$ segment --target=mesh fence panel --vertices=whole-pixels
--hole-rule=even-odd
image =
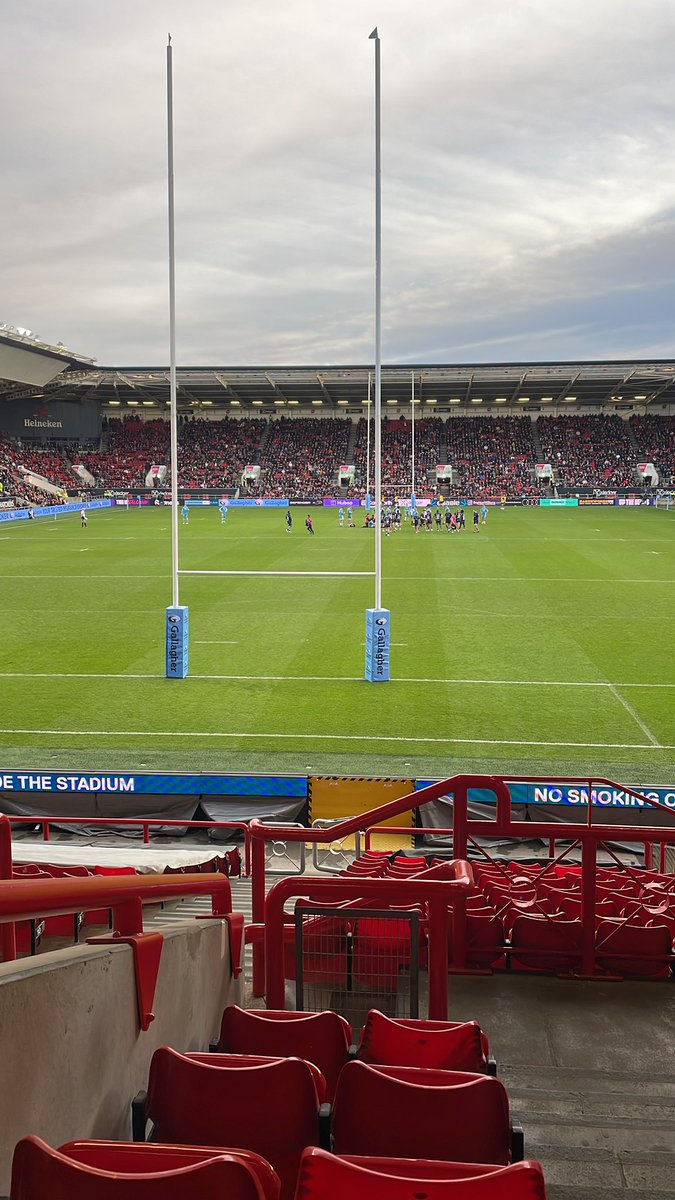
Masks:
[[[391,1017],[415,1017],[419,1016],[420,960],[425,955],[421,941],[420,920],[418,911],[395,912],[365,907],[341,911],[331,907],[320,908],[313,905],[311,909],[297,907],[295,913],[295,956],[292,970],[288,974],[295,977],[295,1007],[300,1010],[319,1011],[327,1008],[339,1012],[357,1029],[362,1024],[369,1009],[377,1008]]]

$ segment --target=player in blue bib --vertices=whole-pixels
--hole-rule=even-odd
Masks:
[[[186,502],[182,508],[182,522],[185,526],[189,524],[189,508]]]
[[[228,513],[228,507],[224,503],[220,503],[219,507],[221,518],[221,523],[225,525]]]

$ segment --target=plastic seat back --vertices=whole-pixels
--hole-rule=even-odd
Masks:
[[[458,1024],[418,1021],[403,1022],[390,1019],[374,1008],[368,1014],[362,1032],[357,1056],[360,1061],[376,1065],[407,1066],[459,1071],[482,1072],[488,1067],[479,1023],[475,1021]]]
[[[413,1197],[422,1197],[426,1200],[546,1200],[546,1190],[542,1170],[538,1162],[528,1161],[504,1167],[419,1160],[415,1161],[332,1155],[321,1149],[306,1150],[302,1158],[295,1200],[342,1200],[347,1195],[353,1200],[409,1200]]]
[[[221,1200],[225,1196],[230,1200],[273,1200],[274,1193],[266,1194],[257,1175],[237,1152],[213,1150],[208,1156],[191,1161],[165,1162],[155,1153],[152,1164],[146,1172],[140,1157],[136,1169],[120,1171],[118,1164],[106,1169],[71,1157],[50,1147],[38,1138],[28,1137],[18,1143],[14,1153],[10,1200],[195,1200]],[[115,1158],[112,1154],[108,1160],[112,1165]]]
[[[647,927],[626,924],[619,921],[603,920],[597,925],[596,940],[596,959],[603,968],[611,972],[648,978],[666,978],[670,975],[671,965],[672,939],[669,929],[664,924]]]
[[[154,1123],[156,1140],[160,1142],[200,1145],[234,1145],[251,1150],[265,1158],[277,1172],[281,1181],[282,1200],[292,1200],[301,1152],[305,1147],[319,1144],[319,1100],[310,1066],[297,1058],[285,1058],[255,1066],[233,1067],[227,1069],[181,1055],[166,1046],[155,1051],[151,1062],[145,1116]]]
[[[572,970],[580,964],[581,955],[582,927],[580,921],[551,919],[543,916],[518,915],[515,919],[512,929],[511,940],[513,951],[510,964],[516,969],[559,972]]]
[[[263,1066],[283,1061],[292,1056],[270,1055],[235,1054],[215,1052],[192,1052],[183,1056],[191,1061],[225,1070],[229,1070]],[[327,1089],[325,1079],[318,1067],[313,1062],[303,1062],[311,1074],[319,1104],[326,1102],[327,1096]]]
[[[337,1086],[332,1119],[333,1149],[336,1154],[435,1159],[481,1163],[509,1164],[511,1155],[511,1130],[507,1095],[502,1082],[493,1077],[470,1073],[374,1066],[354,1060],[343,1069]]]
[[[504,962],[503,948],[505,936],[503,919],[498,916],[483,916],[467,912],[466,919],[466,965],[475,968],[489,968],[495,966],[502,966]],[[451,931],[449,950],[451,962],[453,961],[452,931]]]
[[[315,1013],[280,1010],[245,1010],[232,1004],[223,1011],[218,1048],[219,1052],[293,1056],[315,1064],[326,1080],[326,1099],[331,1103],[339,1073],[347,1061],[352,1037],[352,1028],[345,1019],[333,1011]]]
[[[60,1146],[58,1152],[78,1162],[104,1170],[130,1174],[173,1170],[225,1155],[233,1155],[248,1168],[258,1181],[265,1200],[278,1200],[280,1188],[278,1177],[268,1162],[253,1152],[241,1149],[198,1147],[139,1142],[118,1142],[85,1140],[71,1142]]]

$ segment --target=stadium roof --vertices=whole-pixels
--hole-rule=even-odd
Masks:
[[[438,411],[494,409],[516,412],[568,405],[587,406],[592,409],[675,405],[675,359],[595,362],[566,362],[385,366],[382,371],[382,406],[410,406],[413,385],[416,404]],[[348,365],[344,366],[279,366],[181,367],[177,370],[178,404],[183,412],[207,409],[267,412],[303,409],[307,411],[359,411],[367,404],[369,379],[373,377],[373,367]],[[80,368],[58,376],[39,393],[45,398],[84,402],[96,400],[118,408],[165,408],[169,400],[169,373],[167,367],[86,367],[83,360],[72,357],[72,365]]]
[[[0,324],[0,400],[9,400],[43,396],[47,387],[66,371],[83,367],[88,368],[93,365],[93,360],[73,353],[60,344],[55,347],[43,342],[29,331],[5,324]]]

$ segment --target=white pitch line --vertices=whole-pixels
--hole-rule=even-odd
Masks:
[[[607,681],[516,680],[510,679],[490,679],[435,677],[400,677],[389,680],[390,684],[442,684],[452,686],[481,686],[573,688],[596,688],[609,690],[613,688],[662,689],[675,689],[675,683],[648,683],[634,682],[613,684]],[[277,682],[283,683],[310,682],[332,683],[341,682],[364,682],[364,676],[323,676],[315,675],[293,676],[283,675],[215,674],[191,673],[187,678],[193,680],[210,681]],[[164,679],[165,675],[161,672],[127,673],[59,672],[34,672],[10,671],[0,673],[0,678],[103,678],[123,681],[130,680]]]
[[[453,583],[463,582],[481,584],[487,582],[514,583],[527,585],[532,583],[571,584],[578,586],[589,584],[599,584],[615,586],[623,584],[652,586],[663,585],[670,586],[675,585],[675,579],[649,579],[644,577],[637,579],[623,579],[615,577],[591,578],[561,578],[549,575],[545,577],[517,576],[500,577],[478,576],[436,575],[430,576],[390,575],[383,572],[383,579],[390,581],[401,581],[412,583],[423,581],[435,581]],[[81,581],[70,574],[60,575],[50,573],[41,575],[31,574],[3,574],[3,579],[28,580],[68,580],[79,586]],[[148,582],[148,574],[118,574],[112,575],[95,574],[87,576],[87,581],[98,580],[114,580],[125,581],[142,580]],[[284,574],[304,576],[332,574],[328,572],[274,572],[251,571],[238,573],[244,575],[259,576],[267,574],[274,576]],[[233,572],[224,572],[180,571],[180,575],[193,574],[228,574]],[[373,572],[336,572],[341,576],[350,574],[373,577]],[[170,579],[170,574],[153,574],[153,580]]]
[[[33,735],[77,737],[142,737],[201,738],[278,740],[343,741],[412,744],[513,746],[568,748],[594,748],[654,750],[658,748],[649,743],[645,744],[590,742],[515,740],[507,739],[411,737],[387,735],[350,735],[317,733],[192,731],[84,730],[38,729],[18,729],[0,728],[0,735]],[[672,751],[675,746],[658,746],[659,750]]]
[[[619,692],[616,685],[610,684],[610,691],[622,705],[641,730],[650,740],[654,746],[660,748],[660,744],[648,726],[640,717],[636,710]]]
[[[178,575],[183,576],[207,575],[212,576],[298,576],[302,577],[313,576],[350,577],[354,576],[374,578],[374,572],[370,571],[272,571],[246,570],[179,570]]]

